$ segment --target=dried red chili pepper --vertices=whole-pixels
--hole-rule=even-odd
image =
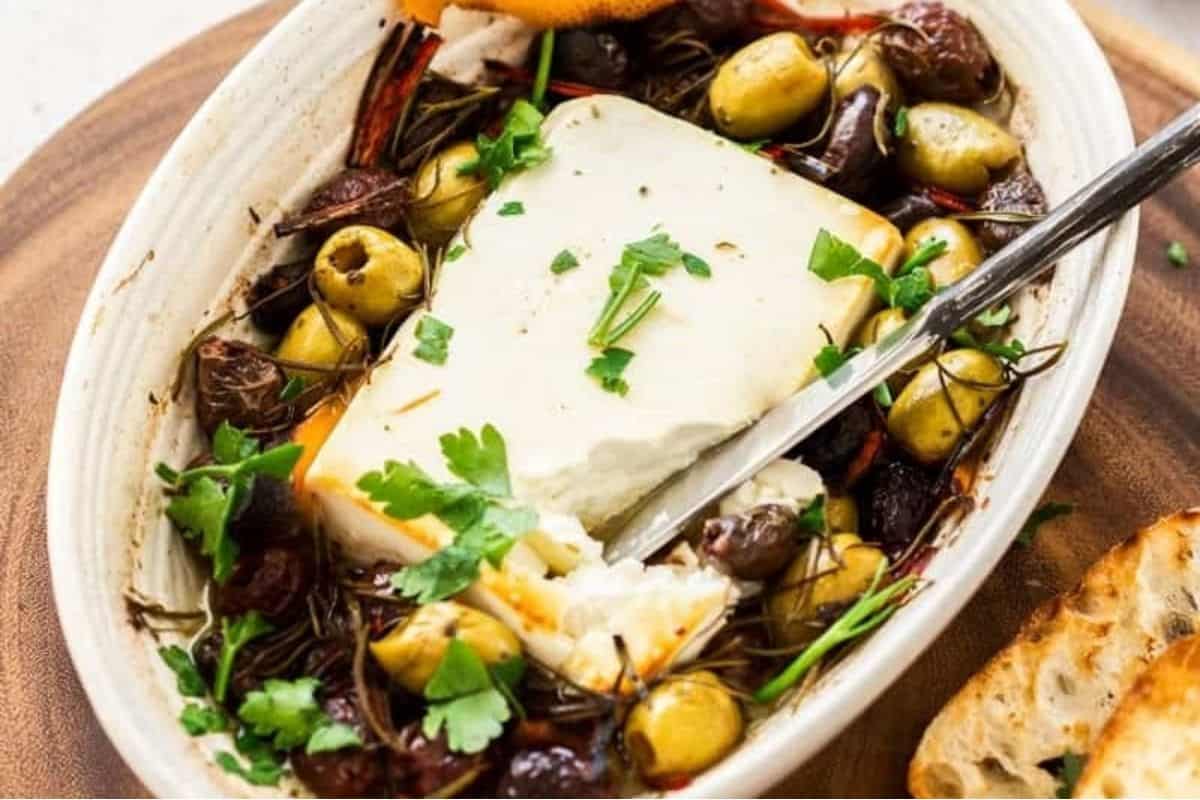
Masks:
[[[946,190],[930,186],[925,188],[924,192],[929,199],[941,208],[957,213],[970,213],[976,210],[974,203],[967,199]]]
[[[874,429],[868,433],[864,442],[858,453],[847,469],[845,480],[845,486],[850,487],[857,483],[871,468],[883,450],[885,439],[883,431],[879,429]]]

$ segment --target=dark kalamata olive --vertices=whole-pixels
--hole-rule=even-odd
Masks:
[[[942,209],[924,193],[905,195],[896,199],[879,209],[879,213],[886,218],[904,234],[909,230],[925,220],[938,216],[943,213]]]
[[[725,38],[745,28],[749,22],[754,0],[685,0],[682,6],[684,17],[684,26],[710,41]]]
[[[367,225],[387,230],[398,227],[403,221],[410,197],[408,182],[391,171],[378,168],[346,169],[336,175],[318,190],[300,214],[289,217],[275,227],[276,234],[281,237],[307,231],[322,240],[341,228],[353,225]]]
[[[966,103],[978,102],[993,93],[998,75],[996,63],[985,40],[969,19],[941,3],[919,0],[904,5],[892,15],[895,19],[919,29],[924,35],[905,27],[890,27],[881,36],[884,57],[909,89],[926,99]]]
[[[270,429],[286,421],[290,412],[288,405],[279,398],[288,380],[281,369],[256,347],[246,343],[211,337],[202,342],[196,349],[196,410],[199,423],[203,430],[211,436],[224,421],[243,429],[257,430]]]
[[[795,454],[800,456],[805,464],[817,470],[828,481],[838,481],[861,449],[868,435],[875,426],[874,412],[868,402],[861,402],[852,406],[813,434],[796,449]]]
[[[500,781],[497,793],[500,798],[598,798],[610,796],[611,788],[603,778],[597,779],[593,776],[590,765],[573,751],[565,747],[554,746],[544,749],[523,750],[514,756]]]
[[[1047,213],[1048,205],[1043,188],[1027,169],[1019,168],[1006,178],[991,185],[982,196],[980,207],[981,212],[992,212],[1040,215]],[[988,251],[994,252],[1008,245],[1028,229],[1028,224],[986,221],[979,224],[976,231],[979,240]]]
[[[486,765],[484,753],[472,755],[450,752],[444,732],[434,739],[427,739],[422,732],[420,723],[412,723],[399,732],[403,747],[403,751],[389,750],[387,758],[388,784],[405,792],[402,796],[429,797],[450,786],[466,779],[473,773],[479,775]],[[459,787],[459,795],[465,787]]]
[[[251,310],[251,318],[256,327],[266,332],[279,335],[283,334],[295,319],[312,301],[307,281],[313,267],[313,260],[309,258],[277,265],[256,280],[246,295],[246,304]]]
[[[301,516],[290,484],[270,477],[262,476],[255,479],[249,501],[230,525],[230,532],[242,545],[252,547],[287,542],[296,538],[302,526]]]
[[[722,516],[707,520],[703,528],[702,551],[722,572],[743,580],[764,580],[786,568],[800,549],[796,515],[786,507],[769,504],[756,507],[744,514]]]
[[[253,610],[259,611],[267,619],[277,623],[293,618],[306,609],[306,599],[313,580],[312,558],[303,547],[272,546],[259,550],[245,550],[235,563],[232,575],[226,583],[214,585],[212,597],[214,609],[222,616],[239,616]]]
[[[383,777],[383,769],[378,752],[357,748],[325,752],[308,755],[300,748],[292,753],[291,764],[296,775],[316,796],[328,798],[345,798],[371,796],[371,790]]]
[[[869,521],[872,538],[880,542],[887,553],[893,556],[903,551],[921,529],[932,509],[934,498],[935,481],[928,473],[918,467],[894,460],[875,472],[868,491],[867,504]]]
[[[871,190],[875,173],[885,159],[881,146],[890,147],[891,133],[886,125],[875,125],[882,95],[874,86],[864,86],[854,91],[839,104],[828,144],[821,158],[833,169],[834,174],[828,185],[839,193],[854,198],[861,198]],[[881,135],[885,141],[878,141]]]
[[[632,65],[628,51],[617,36],[610,32],[593,29],[574,29],[562,32],[559,36],[556,53],[556,74],[567,80],[607,89],[620,89],[628,84],[632,75]]]

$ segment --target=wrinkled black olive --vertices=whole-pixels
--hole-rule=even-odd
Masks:
[[[842,100],[838,107],[829,142],[821,159],[832,168],[834,173],[828,185],[836,191],[852,198],[861,198],[871,190],[876,171],[885,160],[877,135],[876,118],[883,95],[874,86],[862,86]],[[887,125],[880,125],[878,133],[884,137],[883,146],[890,145],[891,133]]]
[[[632,76],[632,65],[628,51],[615,34],[606,31],[591,29],[573,29],[560,33],[556,50],[555,74],[567,80],[607,89],[620,89],[628,84]]]
[[[1024,168],[1019,168],[1007,177],[991,185],[982,196],[980,210],[984,212],[999,212],[1038,215],[1045,214],[1048,209],[1047,199],[1039,182]],[[1028,224],[987,221],[979,224],[976,230],[978,239],[988,251],[994,252],[1008,245],[1028,229]]]
[[[872,538],[881,542],[888,555],[894,556],[903,551],[921,529],[932,510],[936,481],[921,468],[898,461],[894,461],[885,465],[874,473],[869,487],[866,505]]]
[[[286,421],[291,409],[279,398],[288,380],[283,371],[257,348],[247,343],[211,337],[202,342],[196,349],[196,410],[199,423],[203,430],[211,436],[223,421],[241,429],[260,430],[272,428]]]
[[[244,550],[235,563],[232,575],[226,583],[214,585],[212,597],[214,609],[222,616],[240,616],[252,610],[258,611],[269,620],[277,623],[293,618],[306,609],[306,599],[313,580],[312,556],[302,547],[271,546],[260,550]]]
[[[247,306],[252,309],[251,318],[256,327],[268,333],[283,334],[295,319],[312,301],[307,281],[313,266],[312,258],[277,265],[256,280],[248,292],[246,298]]]
[[[847,468],[861,449],[868,435],[875,426],[873,412],[868,402],[860,402],[847,409],[809,437],[795,451],[807,465],[815,469],[828,481],[835,482],[840,479]]]
[[[879,213],[886,218],[904,234],[909,230],[925,220],[941,215],[942,211],[939,206],[935,203],[924,193],[905,195],[891,202],[879,209]]]
[[[301,516],[290,484],[264,475],[255,479],[249,501],[230,525],[230,533],[244,546],[257,546],[285,542],[296,538],[302,526]]]
[[[800,550],[796,515],[789,509],[779,505],[770,504],[756,507],[744,514],[722,516],[707,520],[704,526],[701,545],[703,553],[723,572],[741,580],[764,580],[786,568]]]
[[[387,758],[388,780],[390,785],[407,792],[401,796],[429,797],[473,771],[480,770],[485,764],[484,753],[472,755],[451,752],[446,741],[444,731],[431,741],[421,731],[421,723],[412,723],[399,732],[404,751],[389,750]]]
[[[883,55],[904,83],[917,94],[929,100],[942,100],[960,103],[973,103],[987,98],[994,91],[998,73],[996,63],[985,40],[969,19],[941,3],[920,0],[903,5],[892,16],[897,20],[918,28],[924,36],[906,27],[891,27],[881,35]]]
[[[351,169],[343,170],[317,190],[308,204],[300,213],[289,217],[275,227],[276,234],[281,237],[303,232],[311,233],[318,238],[325,239],[341,228],[353,225],[367,225],[387,230],[398,227],[403,221],[410,197],[408,184],[392,171],[378,168]]]
[[[711,41],[727,37],[745,28],[749,22],[754,0],[685,0],[681,5],[682,18],[679,23],[682,28],[694,31],[703,38]]]
[[[591,766],[573,751],[565,747],[554,746],[544,749],[533,749],[521,751],[514,756],[500,781],[497,793],[500,798],[598,798],[610,796],[611,788],[603,778],[599,779],[592,775]]]
[[[346,798],[370,796],[372,788],[378,783],[384,774],[379,753],[361,748],[349,748],[341,750],[307,755],[302,748],[292,752],[291,761],[294,772],[307,788],[320,797],[331,798]]]

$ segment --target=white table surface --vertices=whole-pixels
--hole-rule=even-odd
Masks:
[[[0,126],[0,183],[41,143],[96,98],[157,56],[204,29],[255,4],[256,0],[0,0],[0,98],[4,103],[4,124]],[[1104,0],[1112,6],[1195,51],[1200,51],[1200,0]],[[1041,0],[996,0],[1000,2],[1045,2]]]

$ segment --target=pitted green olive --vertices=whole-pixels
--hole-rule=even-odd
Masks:
[[[487,183],[478,174],[462,174],[460,169],[478,159],[478,151],[473,143],[463,142],[448,147],[422,167],[416,179],[413,204],[408,212],[414,235],[419,239],[433,245],[446,244],[467,221],[487,193]]]
[[[950,457],[968,431],[975,426],[1002,391],[1003,371],[998,360],[974,348],[949,351],[922,367],[895,401],[888,418],[888,430],[892,437],[920,462],[934,465]]]
[[[903,92],[896,77],[891,68],[882,57],[876,44],[870,40],[860,45],[851,43],[845,52],[839,56],[835,81],[835,94],[839,100],[848,96],[863,86],[872,86],[888,97],[890,106],[897,107],[903,102]]]
[[[626,720],[624,735],[626,745],[641,774],[648,779],[693,775],[717,763],[735,747],[742,737],[745,724],[740,710],[730,693],[713,672],[697,671],[671,677],[651,690],[633,709]]]
[[[864,545],[855,533],[833,534],[829,545],[814,539],[808,549],[797,558],[780,580],[779,587],[768,600],[768,614],[777,639],[785,645],[801,645],[816,639],[833,620],[821,617],[826,608],[839,613],[842,606],[852,603],[869,588],[881,563],[887,562],[884,554],[876,547]],[[813,567],[813,548],[819,548],[819,555]],[[805,581],[808,575],[822,575],[815,580]]]
[[[757,40],[737,52],[721,66],[710,88],[710,104],[713,116],[721,132],[734,138],[748,140],[772,136],[790,127],[820,104],[828,89],[828,73],[824,65],[813,54],[804,38],[795,33],[781,32]]]
[[[332,368],[354,363],[365,355],[368,341],[366,328],[357,319],[342,311],[332,308],[327,309],[330,318],[340,337],[336,336],[317,305],[311,305],[295,318],[275,353],[282,360],[327,368]],[[323,372],[284,365],[285,372],[292,377],[302,377],[311,382],[327,377]]]
[[[898,157],[900,169],[908,178],[965,195],[978,194],[987,188],[992,172],[1011,164],[1021,158],[1021,145],[1014,136],[995,123],[975,111],[948,103],[924,103],[911,108],[908,113],[907,133],[899,142]]]
[[[831,495],[826,499],[825,508],[825,514],[828,530],[833,533],[852,533],[859,530],[859,521],[857,505],[853,497],[848,495]]]
[[[945,288],[963,279],[972,272],[982,263],[984,256],[982,249],[969,230],[960,222],[946,218],[933,218],[918,224],[909,231],[905,238],[904,258],[908,259],[925,244],[933,240],[946,242],[946,252],[927,265],[937,288]]]
[[[424,269],[421,258],[413,249],[388,232],[368,226],[351,226],[340,230],[327,240],[319,252],[315,264],[315,281],[323,297],[334,307],[345,311],[367,325],[385,325],[418,300],[423,287]]]
[[[903,309],[891,308],[878,312],[869,318],[860,329],[856,338],[856,345],[865,349],[875,345],[902,328],[909,321]]]
[[[369,645],[373,657],[394,681],[413,694],[421,694],[441,661],[450,642],[456,638],[469,645],[486,664],[493,665],[521,655],[521,646],[515,635],[502,623],[488,614],[455,602],[438,602],[422,606],[403,624],[384,638]]]

